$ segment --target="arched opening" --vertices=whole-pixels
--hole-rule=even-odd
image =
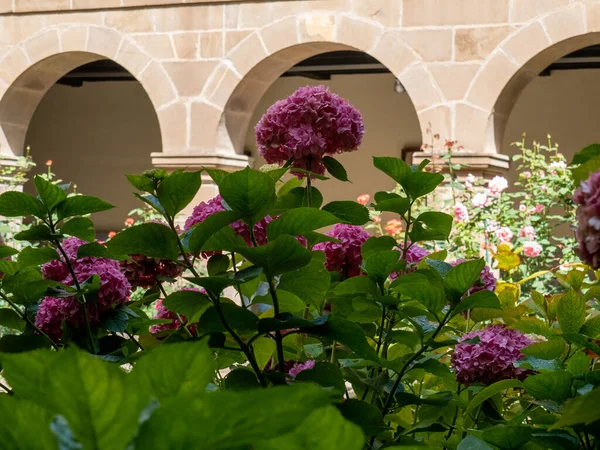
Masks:
[[[21,155],[28,146],[35,165],[28,177],[47,171],[46,162],[52,160],[52,171],[58,178],[75,184],[78,192],[99,197],[118,207],[113,210],[97,214],[94,221],[100,238],[110,231],[121,229],[129,211],[140,206],[140,202],[133,195],[124,173],[138,173],[152,167],[150,153],[161,151],[161,133],[154,107],[142,85],[126,69],[114,62],[99,55],[82,52],[71,52],[46,58],[23,73],[8,90],[0,103],[0,122],[6,147],[15,155]],[[24,186],[25,192],[33,192],[33,187],[31,181]]]
[[[386,156],[403,157],[412,151],[418,150],[422,143],[422,131],[416,109],[404,86],[387,67],[368,54],[339,44],[324,43],[314,44],[283,50],[268,58],[269,62],[257,65],[239,85],[226,105],[225,116],[229,135],[236,150],[252,157],[256,167],[265,164],[264,159],[257,154],[254,132],[254,126],[271,104],[292,94],[296,89],[308,85],[326,85],[335,93],[350,101],[362,114],[365,126],[365,135],[359,151],[338,155],[338,160],[346,167],[352,184],[337,182],[328,183],[325,194],[325,201],[353,198],[365,193],[373,195],[377,191],[393,189],[393,183],[383,178],[372,165],[372,156]]]

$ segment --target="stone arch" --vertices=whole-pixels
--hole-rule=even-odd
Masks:
[[[468,110],[473,120],[468,126],[477,131],[469,136],[467,147],[492,153],[500,153],[503,145],[503,139],[509,115],[523,89],[543,70],[555,61],[570,53],[588,46],[600,43],[600,4],[592,3],[584,4],[578,3],[546,15],[524,26],[513,33],[491,54],[476,75],[461,106]]]
[[[355,50],[364,52],[379,60],[402,82],[411,99],[419,118],[422,135],[427,133],[427,122],[436,115],[443,114],[446,108],[436,107],[443,102],[443,97],[432,76],[421,62],[421,57],[405,42],[401,32],[386,30],[378,23],[350,17],[324,13],[315,13],[284,18],[268,25],[248,36],[228,53],[225,60],[212,74],[204,89],[203,95],[204,101],[194,104],[191,108],[202,112],[204,117],[210,115],[214,120],[207,126],[215,127],[217,139],[216,147],[228,151],[241,152],[245,135],[252,115],[260,99],[275,80],[283,73],[298,62],[321,53],[340,50]],[[202,144],[192,141],[192,148]]]
[[[113,60],[131,73],[140,83],[147,94],[157,115],[162,136],[165,129],[163,125],[165,118],[160,114],[161,108],[172,103],[177,97],[171,82],[166,73],[158,63],[152,61],[132,40],[113,30],[95,26],[86,26],[73,25],[48,29],[34,35],[17,46],[0,60],[0,148],[3,154],[16,156],[22,154],[28,126],[37,106],[48,90],[63,76],[72,70],[82,65],[103,59]]]

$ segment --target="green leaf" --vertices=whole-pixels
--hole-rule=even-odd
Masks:
[[[453,217],[444,213],[431,211],[420,214],[416,220],[409,234],[412,242],[416,242],[428,240],[447,240],[452,229]]]
[[[226,390],[243,391],[243,390],[260,388],[261,386],[255,373],[250,369],[244,367],[242,368],[237,368],[228,373],[221,387]]]
[[[483,290],[475,293],[460,301],[450,316],[453,317],[465,311],[477,308],[502,309],[500,302],[496,294],[487,290]]]
[[[600,156],[600,144],[592,144],[587,146],[575,154],[571,163],[573,165],[581,164],[585,163],[591,159]]]
[[[142,194],[134,193],[134,196],[150,206],[155,210],[161,214],[162,216],[166,215],[166,212],[160,203],[157,197],[152,194]]]
[[[393,212],[402,216],[407,212],[410,207],[410,199],[393,194],[392,193],[393,197],[386,196],[384,200],[378,201],[375,207],[376,211],[386,212]],[[384,198],[384,197],[376,195],[376,199],[379,198]]]
[[[582,296],[571,288],[559,298],[556,311],[558,321],[563,333],[578,333],[585,322],[586,314],[586,306],[585,301]]]
[[[369,257],[364,264],[364,268],[370,278],[371,278],[378,284],[382,285],[398,264],[400,257],[400,252],[396,250],[377,252]]]
[[[580,330],[580,333],[585,335],[591,338],[596,338],[600,333],[600,315],[596,315],[598,316],[593,317],[586,321]]]
[[[532,430],[530,427],[522,426],[510,426],[501,425],[485,429],[482,436],[485,441],[500,448],[502,450],[517,450],[519,449],[530,440]]]
[[[473,435],[469,435],[460,442],[456,450],[494,450],[490,446]]]
[[[58,445],[60,450],[80,450],[83,448],[81,444],[75,437],[67,421],[63,416],[55,416],[53,420],[51,421],[50,428],[53,433],[58,441]]]
[[[24,331],[26,323],[18,313],[12,309],[6,308],[0,308],[0,326],[19,331]]]
[[[127,228],[119,233],[107,242],[107,247],[110,252],[118,254],[142,254],[149,257],[177,260],[179,252],[176,236],[172,230],[163,225],[155,223],[147,223]]]
[[[410,166],[400,158],[388,157],[373,157],[373,163],[375,167],[383,172],[399,184],[402,185],[412,172],[412,170]]]
[[[339,219],[334,215],[326,211],[314,208],[303,207],[285,211],[281,216],[270,223],[267,230],[268,239],[273,240],[285,234],[293,236],[299,236],[303,235],[307,232],[338,223]]]
[[[43,219],[47,217],[47,213],[46,209],[40,200],[29,194],[15,191],[7,191],[0,195],[0,216],[10,217],[33,216]]]
[[[230,260],[228,256],[223,254],[218,253],[213,255],[209,258],[207,264],[207,271],[209,276],[217,276],[227,271],[230,265]]]
[[[562,414],[557,421],[550,428],[550,430],[580,424],[590,424],[600,419],[600,408],[597,407],[600,403],[600,388],[596,388],[587,394],[570,399],[565,402],[562,409]]]
[[[334,294],[341,297],[356,294],[356,295],[363,294],[374,296],[374,297],[378,295],[378,289],[376,284],[371,278],[359,276],[350,278],[335,286],[334,290]]]
[[[326,156],[321,159],[321,161],[324,165],[329,173],[335,178],[341,181],[349,182],[346,170],[341,163],[332,157]]]
[[[600,346],[591,340],[580,334],[574,333],[563,333],[562,337],[571,343],[574,343],[584,348],[591,350],[596,354],[600,354]]]
[[[95,234],[94,224],[89,218],[81,217],[75,217],[62,225],[60,232],[64,234],[77,237],[85,241],[90,242],[94,241],[96,233]]]
[[[86,448],[107,449],[125,448],[135,434],[140,414],[150,399],[146,392],[117,366],[93,357],[72,347],[65,351],[55,352],[33,352],[14,355],[3,355],[2,362],[5,369],[3,373],[16,395],[42,405],[56,415],[64,416],[78,441]]]
[[[571,396],[572,375],[566,371],[557,371],[553,372],[547,372],[528,377],[523,383],[525,390],[533,397],[539,400],[553,400],[561,403]]]
[[[135,448],[176,449],[197,448],[200,442],[202,448],[214,450],[244,448],[267,440],[281,437],[295,429],[314,411],[329,404],[332,399],[331,394],[321,388],[308,384],[300,384],[293,386],[281,386],[270,389],[258,389],[239,392],[233,391],[222,391],[203,394],[186,398],[184,409],[179,399],[166,400],[141,427],[136,439]],[[177,417],[177,426],[173,427],[173,417]]]
[[[227,171],[222,169],[207,168],[203,168],[215,183],[218,186],[220,186],[221,181],[231,173]]]
[[[17,261],[20,267],[38,266],[50,261],[59,260],[60,258],[56,250],[50,247],[41,247],[37,248],[31,247],[25,247],[18,256]]]
[[[0,245],[0,258],[6,258],[14,255],[19,253],[19,250],[16,249],[12,247],[4,245]]]
[[[129,257],[126,255],[120,255],[112,252],[107,249],[105,245],[100,244],[96,242],[91,242],[91,243],[83,245],[78,248],[77,255],[78,258],[81,258],[89,256],[112,259],[117,260],[124,260]]]
[[[57,212],[59,219],[62,219],[75,216],[82,216],[112,209],[114,206],[98,198],[92,196],[78,195],[76,196],[70,197],[63,201],[58,205]]]
[[[276,290],[279,306],[281,312],[296,313],[303,311],[307,304],[304,301],[294,294],[278,288]],[[253,304],[261,304],[272,305],[273,303],[270,293],[266,295],[254,297]]]
[[[320,191],[316,188],[313,185],[310,190],[311,194],[311,201],[309,207],[308,188],[302,187],[296,187],[292,189],[287,193],[280,196],[275,206],[274,211],[275,214],[281,214],[286,211],[292,209],[303,207],[320,208],[323,202],[323,197]]]
[[[0,422],[0,441],[4,449],[19,450],[58,450],[56,437],[51,432],[49,425],[52,419],[52,413],[30,401],[5,395],[0,395],[0,415],[4,418]]]
[[[566,343],[562,338],[555,338],[542,342],[538,342],[521,349],[521,352],[526,355],[546,360],[554,360],[560,358],[564,352]]]
[[[372,436],[377,435],[389,428],[383,422],[381,415],[381,411],[369,403],[356,399],[349,399],[338,405],[338,408],[344,417],[350,421],[361,427],[366,436]]]
[[[270,277],[280,274],[298,269],[309,264],[312,258],[311,252],[301,245],[294,237],[287,235],[283,235],[278,238],[269,242],[267,245],[258,247],[240,247],[235,250],[257,266],[264,268],[266,274]]]
[[[47,241],[51,240],[56,237],[48,226],[44,224],[39,224],[41,225],[36,225],[26,230],[25,230],[18,233],[13,237],[17,240],[38,241]]]
[[[366,242],[364,242],[361,248],[361,252],[363,260],[365,261],[372,255],[379,252],[392,250],[394,248],[398,245],[395,239],[390,236],[384,236],[380,237],[373,237],[369,238]]]
[[[257,272],[255,266],[236,273],[237,278],[229,276],[209,277],[190,277],[186,279],[192,283],[202,287],[210,294],[218,298],[223,290],[228,287],[242,284],[250,280],[245,278],[248,270],[252,270],[253,274],[252,278],[259,276],[262,270]]]
[[[412,199],[416,199],[432,192],[440,184],[444,181],[444,176],[438,173],[424,172],[417,171],[410,174],[401,184],[405,191]]]
[[[446,294],[452,303],[456,303],[460,301],[463,296],[475,283],[479,281],[481,272],[485,265],[484,259],[475,259],[477,260],[466,261],[455,266],[450,270],[444,279],[444,286]]]
[[[446,300],[440,276],[436,272],[426,269],[421,269],[414,272],[398,277],[390,286],[391,289],[402,294],[402,295],[415,300],[422,304],[430,311],[437,312],[442,306]]]
[[[469,403],[465,412],[467,415],[488,399],[499,393],[503,392],[507,389],[519,387],[523,387],[523,383],[518,380],[508,379],[510,380],[502,380],[495,383],[487,387],[477,394]]]
[[[246,309],[231,303],[221,303],[220,308],[225,319],[228,324],[233,330],[252,331],[257,329],[258,317],[252,312]],[[225,332],[227,331],[220,318],[217,307],[212,306],[204,312],[198,321],[198,329],[204,333]]]
[[[326,388],[333,388],[333,392],[335,392],[341,396],[343,396],[346,390],[345,382],[341,371],[338,366],[327,362],[317,362],[313,369],[301,371],[295,378],[295,381],[300,382],[312,382]]]
[[[144,175],[125,175],[130,184],[138,190],[150,193],[154,192],[155,186],[153,181],[148,177]]]
[[[322,255],[322,253],[314,252],[310,263],[303,267],[297,270],[287,272],[281,275],[278,287],[279,289],[293,293],[307,304],[313,306],[317,311],[322,311],[324,304],[324,299],[329,289],[331,282],[331,278],[328,272],[324,266],[324,258],[317,255]]]
[[[312,321],[312,322],[297,316],[287,313],[283,313],[277,318],[264,318],[259,320],[257,328],[260,334],[265,334],[274,331],[278,331],[295,328],[310,328],[319,326],[326,322],[329,318],[327,315],[321,317]]]
[[[231,173],[222,179],[219,184],[219,190],[221,195],[228,206],[234,211],[241,213],[243,217],[247,217],[255,221],[262,219],[269,206],[273,203],[276,197],[275,192],[275,183],[270,176],[262,172],[253,170],[248,167],[243,170]]]
[[[170,311],[181,314],[187,318],[190,323],[196,322],[200,315],[212,304],[206,295],[196,291],[186,290],[180,290],[169,295],[164,299],[162,304]]]
[[[6,335],[0,338],[0,353],[18,353],[29,352],[33,350],[46,349],[50,347],[48,340],[44,336],[35,334],[23,334],[19,335]]]
[[[553,431],[549,432],[541,431],[534,431],[531,436],[531,442],[539,446],[540,448],[552,450],[579,450],[579,439],[566,431]]]
[[[189,204],[193,200],[201,186],[201,171],[187,172],[176,171],[169,175],[159,183],[157,190],[157,196],[162,206],[169,216],[173,218]]]
[[[183,240],[187,247],[195,254],[199,253],[207,242],[219,231],[225,227],[238,220],[242,217],[241,213],[232,211],[220,211],[208,217],[203,221],[193,226],[186,234],[183,238]]]
[[[34,178],[34,183],[40,199],[49,211],[51,211],[60,203],[67,198],[66,192],[58,186],[46,180],[38,174]]]
[[[334,201],[325,205],[322,209],[332,214],[345,223],[353,225],[363,225],[370,221],[368,209],[362,205],[352,201]]]
[[[205,342],[183,342],[185,343],[165,344],[144,353],[142,357],[138,359],[133,372],[135,377],[143,382],[149,383],[152,392],[160,402],[176,398],[187,400],[203,393],[208,384],[212,382],[216,366],[212,353]]]
[[[270,360],[276,349],[276,343],[272,338],[262,337],[257,339],[253,342],[252,347],[258,365],[261,370],[267,365]]]

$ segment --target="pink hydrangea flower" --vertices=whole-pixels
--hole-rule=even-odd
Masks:
[[[523,245],[523,253],[528,257],[536,257],[540,255],[543,249],[541,245],[538,243],[534,241],[526,241]]]
[[[329,91],[326,86],[307,86],[299,89],[286,99],[277,102],[269,108],[255,127],[255,134],[259,153],[270,164],[276,163],[282,165],[291,158],[295,158],[292,167],[307,169],[308,158],[310,157],[311,171],[322,175],[326,170],[321,161],[323,156],[352,151],[356,150],[362,141],[364,130],[362,117],[358,110],[345,100]]]
[[[536,236],[536,232],[533,226],[531,226],[527,225],[522,227],[519,232],[519,237],[526,238],[533,240]]]
[[[497,229],[496,228],[495,233],[498,239],[501,243],[504,242],[509,242],[512,240],[513,236],[513,232],[507,227],[501,227]]]
[[[460,223],[469,221],[469,215],[467,207],[462,203],[461,202],[457,202],[454,207],[454,214],[456,221]]]
[[[156,258],[150,258],[140,254],[130,255],[132,261],[126,260],[120,262],[121,271],[129,281],[133,288],[140,287],[145,289],[149,289],[157,285],[160,277],[175,278],[181,275],[185,269],[173,261],[167,260],[163,260]]]
[[[370,200],[370,196],[367,194],[362,194],[364,195],[360,195],[357,199],[357,202],[362,205],[366,205],[369,201]]]
[[[360,275],[360,266],[362,262],[361,248],[363,243],[370,238],[370,234],[359,226],[355,226],[343,224],[336,224],[333,229],[325,234],[341,241],[342,242],[324,242],[317,244],[312,249],[316,251],[319,250],[324,252],[326,256],[325,265],[328,271],[338,272],[348,278]]]
[[[464,334],[462,342],[479,337],[481,343],[475,344],[469,344],[463,343],[456,345],[452,358],[452,367],[456,370],[456,381],[466,386],[476,383],[487,385],[506,379],[521,379],[528,374],[526,370],[515,367],[513,363],[525,357],[520,350],[534,342],[516,330],[506,328],[504,325],[491,325],[485,329]]]
[[[499,176],[495,176],[489,183],[488,186],[489,190],[492,195],[498,195],[502,193],[508,186],[508,181],[503,177]]]
[[[121,272],[119,262],[105,258],[87,257],[77,259],[77,249],[86,243],[80,239],[72,237],[63,241],[62,245],[71,263],[78,282],[82,283],[93,275],[99,275],[101,282],[96,301],[88,305],[87,315],[92,323],[99,321],[101,315],[111,309],[124,303],[129,297],[131,293],[131,286],[128,280]],[[84,320],[82,308],[74,298],[58,298],[46,297],[39,306],[35,321],[37,327],[58,341],[62,334],[59,330],[64,321],[75,327],[81,326]],[[44,277],[67,285],[74,285],[74,280],[63,260],[46,263],[42,267],[42,273]]]
[[[465,295],[465,297],[473,294],[480,291],[485,290],[494,291],[497,283],[496,279],[490,269],[486,264],[480,274],[479,280],[469,289]],[[459,265],[467,260],[464,259],[458,259],[453,262],[449,263],[453,266]]]
[[[296,363],[288,372],[289,375],[295,378],[300,372],[313,369],[315,366],[315,361],[313,360],[308,360],[302,363]]]
[[[580,186],[575,192],[573,197],[574,203],[578,205],[576,214],[578,223],[577,228],[576,235],[579,242],[579,254],[582,261],[596,269],[600,268],[600,170],[591,174],[588,179],[582,182]]]
[[[488,201],[488,196],[484,193],[478,193],[474,195],[472,199],[472,203],[473,207],[476,207],[483,208],[487,205]]]

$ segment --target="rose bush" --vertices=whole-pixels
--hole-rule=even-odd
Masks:
[[[439,244],[450,239],[454,216],[421,205],[445,178],[423,164],[414,168],[397,158],[373,157],[374,166],[401,186],[396,193],[379,192],[374,195],[372,209],[396,215],[395,236],[370,237],[361,227],[371,222],[366,200],[323,203],[324,176],[293,164],[307,154],[287,154],[281,168],[232,172],[204,169],[218,187],[220,197],[196,206],[190,218],[180,216],[201,188],[201,172],[155,170],[127,177],[141,198],[162,218],[132,224],[105,242],[97,242],[91,214],[113,207],[100,199],[82,195],[68,197],[63,187],[36,176],[37,196],[16,192],[0,194],[0,214],[9,217],[35,217],[40,223],[16,235],[17,240],[39,243],[19,250],[9,246],[0,246],[0,294],[7,307],[0,310],[0,323],[16,332],[0,338],[1,388],[7,393],[0,396],[0,440],[4,448],[93,449],[368,449],[399,448],[498,449],[595,448],[600,440],[598,345],[600,330],[596,283],[578,269],[563,276],[564,291],[546,297],[535,292],[523,302],[518,283],[498,283],[482,258],[454,259]],[[327,142],[347,142],[347,130],[363,128],[356,114],[337,115],[322,106],[311,108],[310,125],[322,119],[338,121],[322,143],[318,129],[298,125],[299,115],[280,106],[274,121],[283,153],[303,142],[318,142],[309,157],[320,158],[329,174],[343,181],[348,178]],[[284,105],[321,102],[303,90]],[[285,135],[286,114],[291,115],[289,125],[303,130]],[[578,215],[585,225],[590,223],[590,213]],[[499,195],[504,185],[498,180],[494,195]],[[301,177],[284,177],[292,169]],[[262,140],[268,128],[260,127]]]

